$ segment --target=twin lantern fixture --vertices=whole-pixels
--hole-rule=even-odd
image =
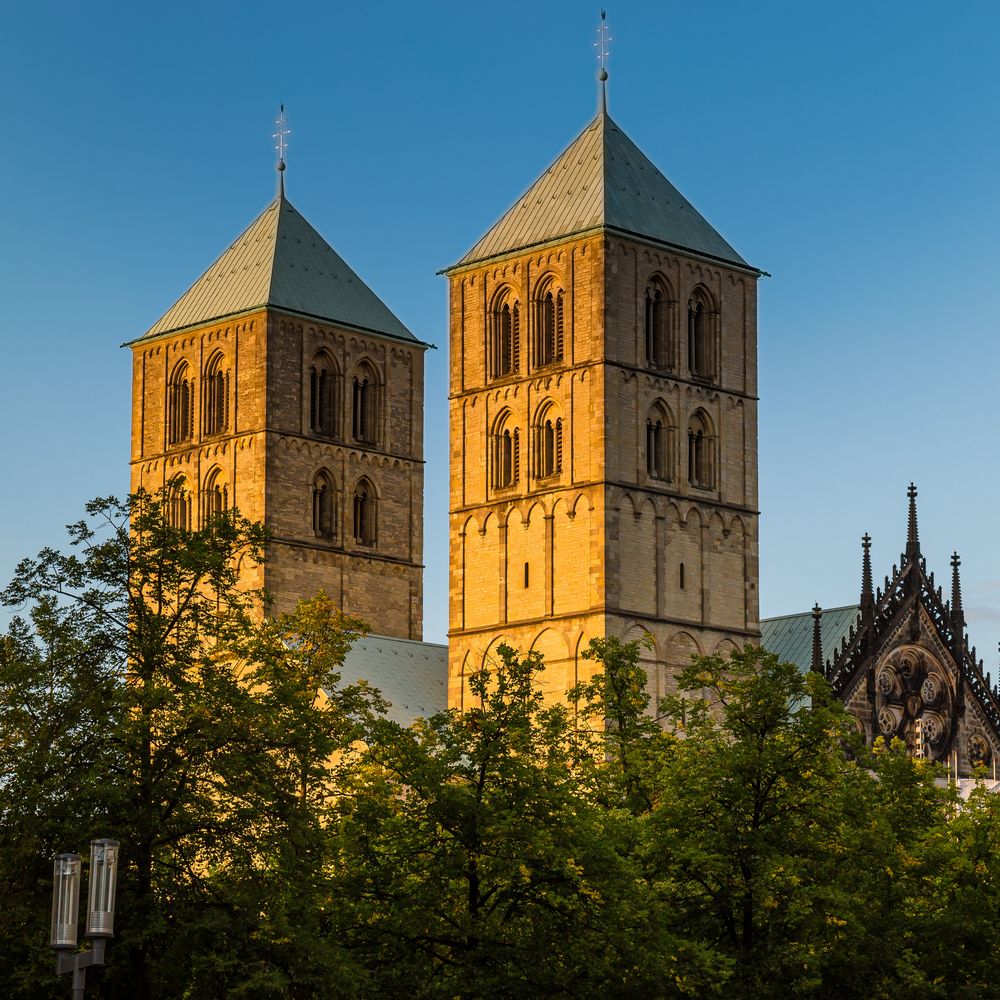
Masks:
[[[55,856],[50,945],[56,950],[56,974],[73,973],[73,1000],[83,998],[87,967],[104,964],[106,941],[113,937],[113,930],[119,848],[117,840],[99,839],[91,841],[89,888],[85,937],[92,942],[91,950],[77,953],[81,856],[72,852]]]

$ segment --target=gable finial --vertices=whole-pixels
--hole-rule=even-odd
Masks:
[[[608,32],[605,9],[601,9],[601,21],[598,31],[598,41],[593,44],[598,51],[598,59],[601,67],[598,74],[599,86],[599,99],[598,110],[599,114],[605,114],[607,110],[607,104],[606,83],[608,79],[606,64],[609,57],[609,44],[612,39]]]
[[[812,610],[813,620],[812,654],[811,661],[811,670],[817,673],[824,674],[822,651],[822,610],[817,601]]]
[[[965,622],[962,604],[960,577],[959,569],[961,562],[957,551],[954,551],[951,559],[952,575],[951,606],[952,617],[955,624],[960,628],[964,627]]]
[[[284,198],[284,172],[286,168],[284,156],[287,146],[286,137],[291,134],[291,130],[287,127],[287,119],[283,103],[280,106],[279,114],[275,122],[276,130],[272,137],[276,140],[275,147],[277,154],[277,167],[279,182],[279,196]]]
[[[920,551],[918,532],[916,500],[917,490],[912,481],[907,492],[909,502],[908,519],[907,539],[905,557],[910,558],[919,557]]]
[[[866,532],[862,538],[863,552],[863,566],[861,596],[861,603],[862,609],[869,608],[874,602],[874,598],[870,551],[871,547],[871,536]]]

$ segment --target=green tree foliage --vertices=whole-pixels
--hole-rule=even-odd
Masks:
[[[102,985],[108,997],[327,995],[332,977],[339,975],[339,949],[327,947],[321,916],[325,887],[325,818],[335,789],[331,755],[352,741],[351,711],[363,694],[352,687],[318,700],[319,687],[336,688],[336,666],[362,625],[336,611],[322,596],[293,615],[263,622],[257,595],[240,588],[240,572],[263,557],[263,530],[232,511],[199,531],[179,532],[164,517],[164,498],[138,494],[124,504],[109,498],[89,504],[87,519],[69,527],[74,550],[68,555],[49,549],[21,565],[3,600],[28,608],[29,619],[15,619],[0,648],[1,839],[12,908],[4,912],[16,996],[48,995],[51,958],[44,950],[51,854],[85,847],[92,835],[112,835],[124,844],[116,939]]]
[[[975,998],[996,996],[995,964],[1000,948],[1000,799],[982,790],[964,803],[935,767],[909,758],[900,743],[866,748],[825,683],[756,648],[692,661],[663,705],[650,706],[638,644],[598,638],[585,651],[593,673],[558,705],[539,694],[540,657],[504,647],[470,682],[472,708],[441,713],[405,729],[388,720],[378,692],[339,680],[344,655],[364,627],[319,595],[289,615],[263,619],[258,595],[240,589],[241,570],[263,558],[262,530],[232,512],[197,532],[177,532],[164,520],[162,498],[140,494],[126,503],[100,499],[71,531],[71,554],[48,550],[22,564],[2,599],[24,609],[0,639],[0,913],[2,995],[20,1000],[64,996],[69,984],[54,978],[46,945],[52,854],[109,834],[124,844],[116,939],[94,988],[105,999],[319,998],[640,997]]]

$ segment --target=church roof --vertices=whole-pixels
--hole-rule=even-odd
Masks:
[[[411,341],[417,339],[304,218],[281,193],[269,205],[178,301],[143,336],[152,337],[267,306],[330,322]]]
[[[350,684],[362,680],[380,691],[389,704],[388,717],[403,726],[409,726],[417,717],[425,718],[447,709],[447,646],[443,645],[374,635],[368,635],[357,640],[347,654],[341,672],[342,682]]]
[[[804,674],[810,670],[812,660],[813,612],[805,612],[765,619],[760,622],[762,647],[778,656],[780,661],[794,663]],[[837,608],[823,610],[821,614],[822,640],[822,650],[824,663],[834,656],[842,641],[849,633],[851,626],[858,620],[859,606],[851,605]]]
[[[607,228],[704,255],[743,268],[754,270],[682,195],[603,109],[596,117],[515,204],[464,257],[456,267],[594,229]]]

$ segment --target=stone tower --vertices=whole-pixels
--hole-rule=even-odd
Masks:
[[[468,676],[501,641],[545,654],[543,685],[555,697],[590,672],[579,653],[594,636],[652,637],[646,665],[654,698],[670,689],[673,671],[693,654],[727,650],[759,636],[758,591],[756,283],[762,272],[747,264],[655,167],[606,112],[603,102],[598,115],[490,231],[447,274],[450,284],[450,429],[451,433],[449,705],[466,704]]]
[[[170,489],[169,515],[179,527],[200,525],[215,511],[231,505],[264,524],[273,538],[264,565],[248,583],[266,588],[279,612],[322,589],[341,607],[366,619],[376,633],[420,640],[422,629],[423,410],[423,343],[419,342],[285,198],[283,191],[149,331],[133,342],[132,489]]]

